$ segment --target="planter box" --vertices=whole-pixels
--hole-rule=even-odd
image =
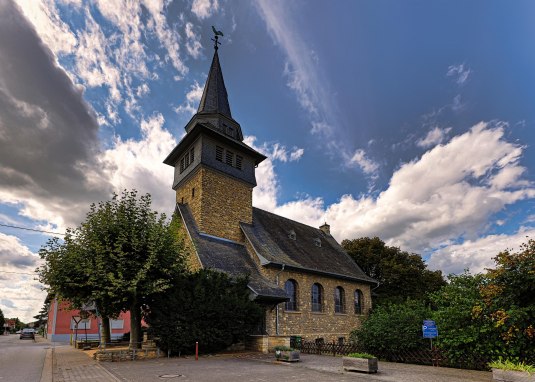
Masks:
[[[518,371],[505,370],[492,368],[493,381],[506,382],[535,382],[535,374],[529,374],[528,372]]]
[[[366,358],[343,357],[343,369],[347,371],[357,371],[369,373],[376,373],[378,370],[378,362],[377,358],[366,359]]]
[[[298,362],[300,359],[300,352],[295,350],[294,351],[290,351],[276,350],[275,353],[276,358],[278,361],[293,362]]]

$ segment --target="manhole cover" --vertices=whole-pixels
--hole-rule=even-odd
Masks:
[[[165,375],[160,375],[159,378],[168,379],[172,378],[176,378],[183,377],[183,375],[179,374],[163,374]]]

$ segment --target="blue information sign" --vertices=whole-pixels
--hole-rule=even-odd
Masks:
[[[424,320],[423,323],[422,330],[423,334],[423,338],[434,338],[438,337],[438,329],[434,320]]]

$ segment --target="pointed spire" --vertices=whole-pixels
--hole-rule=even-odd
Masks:
[[[232,118],[226,89],[223,78],[222,72],[219,61],[218,53],[216,47],[214,54],[208,77],[204,89],[197,113],[202,114],[220,113],[230,118]]]

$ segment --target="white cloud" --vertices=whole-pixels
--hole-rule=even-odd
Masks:
[[[141,122],[142,139],[138,140],[123,140],[117,138],[112,148],[105,151],[100,159],[103,167],[111,184],[116,191],[135,188],[141,193],[151,193],[153,200],[153,209],[165,213],[169,216],[173,212],[174,200],[174,193],[172,189],[173,168],[163,164],[163,160],[172,150],[176,146],[177,142],[169,132],[163,128],[164,120],[163,115],[159,114]]]
[[[464,62],[463,64],[449,66],[446,75],[449,77],[453,77],[458,85],[464,85],[468,79],[472,71],[469,67],[465,67],[465,66]]]
[[[376,173],[379,168],[379,164],[368,158],[365,151],[361,149],[358,149],[351,158],[349,162],[350,164],[354,164],[358,166],[364,173],[368,175],[372,175],[376,174]]]
[[[41,290],[41,286],[35,281],[36,276],[34,273],[35,268],[40,264],[40,259],[21,243],[19,239],[13,236],[0,233],[0,287],[2,299],[0,301],[0,308],[6,318],[18,317],[24,322],[33,321],[32,317],[37,313],[38,307],[42,306],[46,293]]]
[[[193,24],[191,22],[187,22],[185,28],[185,32],[187,40],[186,47],[189,54],[195,59],[200,57],[201,53],[202,46],[200,42],[200,36],[195,33]]]
[[[436,126],[427,133],[426,137],[419,139],[416,143],[417,146],[424,148],[428,148],[436,145],[442,143],[446,136],[451,130],[451,128],[446,128],[442,129]]]
[[[17,4],[22,8],[24,14],[35,27],[39,35],[45,43],[56,55],[64,53],[72,53],[77,43],[76,37],[67,24],[64,23],[59,16],[57,8],[52,0],[16,0]]]
[[[175,112],[179,113],[183,113],[187,115],[191,116],[196,113],[198,105],[202,97],[203,91],[203,87],[201,87],[197,81],[193,81],[195,82],[190,86],[190,90],[186,94],[186,99],[184,103],[175,108]]]
[[[257,170],[258,187],[253,192],[253,202],[257,206],[316,227],[325,220],[329,223],[334,236],[340,239],[368,236],[379,236],[389,244],[419,253],[431,252],[437,248],[442,248],[432,260],[434,266],[457,271],[467,267],[478,269],[488,265],[489,254],[471,262],[468,256],[458,257],[459,250],[449,253],[447,245],[453,241],[466,241],[466,248],[479,241],[474,239],[484,233],[493,216],[507,205],[535,197],[535,186],[521,178],[525,170],[519,163],[524,147],[509,142],[504,139],[505,124],[478,123],[465,133],[455,137],[445,144],[434,147],[419,158],[404,164],[392,175],[388,188],[375,197],[371,195],[363,195],[357,198],[351,195],[344,195],[338,202],[325,206],[322,199],[308,196],[279,206],[277,199],[278,182],[271,159],[263,162]],[[501,235],[500,250],[508,247],[508,235]],[[513,244],[519,240],[514,234],[509,240]]]
[[[494,268],[495,264],[492,258],[496,256],[499,252],[508,249],[513,251],[518,251],[523,243],[527,242],[528,238],[535,239],[535,228],[531,227],[521,227],[517,232],[511,235],[502,234],[494,235],[489,235],[478,239],[468,240],[460,244],[452,244],[436,250],[431,256],[428,261],[430,269],[440,269],[446,274],[453,273],[457,274],[468,268],[472,274],[485,272],[485,268]]]
[[[218,0],[194,0],[192,4],[191,11],[201,20],[209,17],[213,15],[219,9],[219,5]]]
[[[312,126],[311,133],[320,133],[328,138],[333,132],[332,126],[337,126],[336,115],[336,108],[332,101],[333,99],[327,88],[324,78],[318,64],[319,60],[313,50],[308,45],[296,21],[293,17],[292,8],[286,1],[260,0],[255,3],[259,12],[275,42],[282,48],[287,58],[283,72],[287,79],[287,86],[294,91],[301,106],[307,113]]]

